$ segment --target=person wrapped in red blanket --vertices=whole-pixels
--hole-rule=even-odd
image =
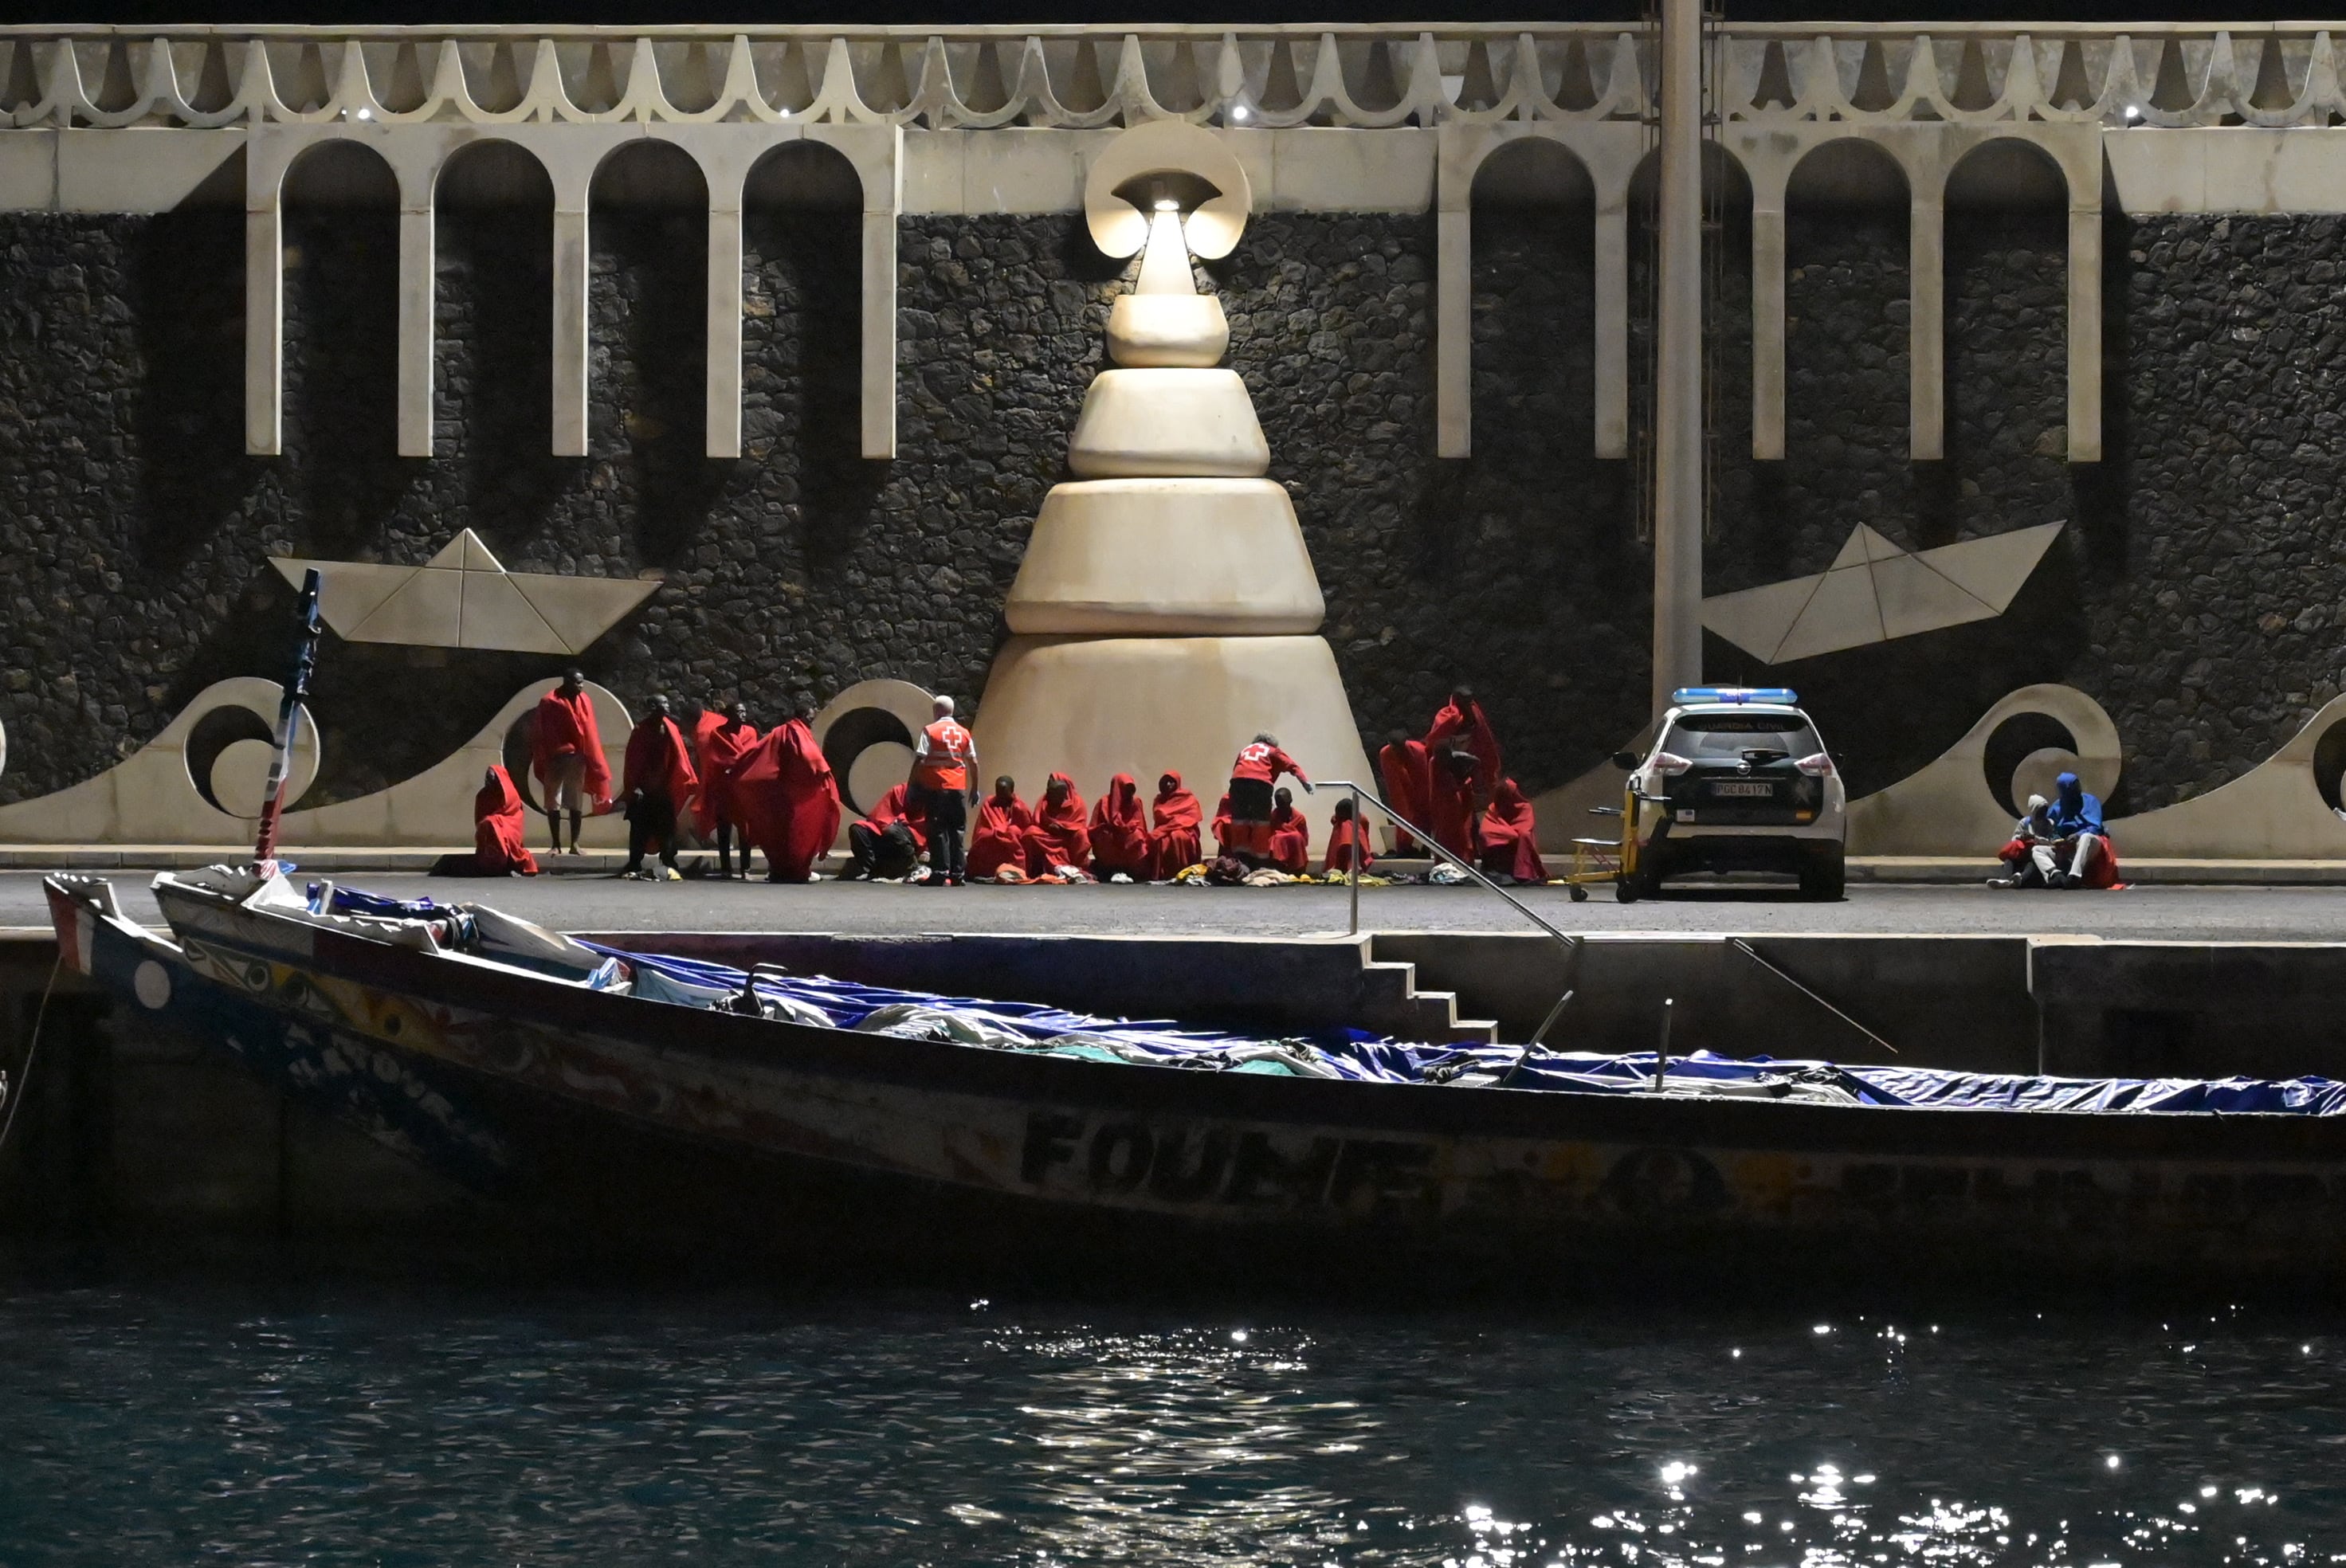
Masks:
[[[1088,831],[1092,874],[1105,881],[1120,873],[1132,881],[1149,881],[1152,866],[1151,848],[1145,808],[1137,793],[1137,780],[1128,773],[1117,773],[1094,807]]]
[[[664,694],[652,697],[649,710],[629,737],[624,759],[623,794],[629,830],[629,859],[620,876],[675,880],[681,878],[676,863],[678,818],[697,791],[698,779],[683,734],[672,718],[670,702]],[[664,872],[646,872],[643,863],[645,853],[657,851]]]
[[[1549,879],[1536,847],[1536,830],[1533,807],[1512,778],[1501,780],[1477,825],[1481,870],[1502,886],[1513,883],[1541,885]]]
[[[924,794],[900,783],[884,793],[869,816],[848,828],[852,861],[840,874],[840,880],[900,881],[915,876],[929,842]]]
[[[721,713],[713,705],[704,708],[695,724],[695,768],[699,782],[694,799],[694,823],[701,839],[717,846],[720,877],[732,878],[731,849],[740,818],[733,799],[732,770],[761,738],[749,719],[746,705],[737,700]],[[750,850],[744,836],[739,876],[748,877]]]
[[[1431,792],[1431,754],[1424,743],[1396,728],[1379,755],[1379,767],[1386,803],[1405,820],[1425,826]],[[1394,853],[1413,857],[1421,850],[1416,839],[1403,830],[1394,830]]]
[[[830,850],[838,832],[842,806],[832,772],[803,712],[770,733],[740,759],[732,772],[732,796],[748,841],[764,852],[769,865],[768,881],[811,881],[815,860]]]
[[[1066,773],[1051,773],[1045,794],[1035,809],[1035,822],[1028,836],[1028,874],[1038,880],[1054,876],[1062,866],[1089,874],[1090,840],[1084,802]]]
[[[1429,751],[1437,754],[1445,749],[1463,747],[1474,759],[1474,785],[1477,802],[1486,802],[1495,790],[1503,772],[1501,748],[1493,728],[1469,687],[1454,687],[1445,706],[1438,711],[1423,739]]]
[[[1352,871],[1356,850],[1360,858],[1360,871],[1365,875],[1374,865],[1374,853],[1355,820],[1354,801],[1349,798],[1337,802],[1332,812],[1331,839],[1323,864],[1323,871],[1330,875],[1348,875]]]
[[[1151,832],[1152,875],[1156,881],[1170,881],[1185,869],[1199,861],[1202,849],[1199,831],[1202,821],[1202,807],[1195,794],[1186,789],[1179,772],[1168,772],[1161,776],[1152,806],[1153,822]]]
[[[1015,868],[1016,881],[1026,880],[1028,838],[1035,823],[1034,813],[1016,793],[1015,780],[1006,775],[995,779],[994,792],[981,802],[967,854],[966,875],[979,881],[999,881],[1004,868]]]
[[[1462,748],[1436,753],[1431,777],[1427,827],[1439,846],[1471,864],[1476,860],[1474,789],[1475,759]]]
[[[536,875],[540,867],[525,846],[525,805],[520,793],[505,767],[492,764],[485,771],[484,785],[474,798],[475,850],[469,854],[453,853],[440,857],[430,871],[435,876],[475,876]]]
[[[1309,868],[1310,827],[1307,820],[1294,808],[1292,792],[1284,787],[1276,789],[1270,820],[1268,858],[1270,868],[1294,877],[1308,873]]]
[[[540,805],[550,824],[553,854],[562,853],[561,816],[567,813],[571,830],[571,854],[582,853],[578,838],[583,816],[600,813],[611,795],[611,778],[600,738],[592,696],[586,689],[583,671],[575,667],[566,671],[560,684],[542,697],[534,710],[530,738],[531,770],[538,782]]]

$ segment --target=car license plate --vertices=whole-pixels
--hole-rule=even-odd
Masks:
[[[1774,784],[1765,781],[1723,781],[1713,783],[1710,787],[1711,795],[1722,798],[1750,798],[1766,799],[1772,798],[1775,792]]]

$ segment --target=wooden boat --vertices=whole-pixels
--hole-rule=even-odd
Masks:
[[[157,1020],[219,1037],[259,1071],[309,1075],[381,1136],[485,1188],[520,1186],[547,1204],[607,1176],[601,1215],[635,1211],[642,1235],[681,1237],[681,1214],[715,1224],[696,1244],[801,1257],[810,1225],[896,1257],[1088,1258],[1189,1279],[1224,1270],[1367,1270],[1396,1277],[1569,1281],[1624,1270],[1735,1280],[1750,1275],[2137,1276],[2335,1281],[2346,1267],[2346,1115],[1929,1108],[1706,1092],[1593,1093],[1504,1087],[1487,1072],[1414,1084],[1168,1068],[892,1035],[648,999],[576,974],[450,947],[454,921],[314,912],[280,880],[218,871],[156,880],[169,937],[123,920],[102,880],[52,876],[46,894],[66,960]]]

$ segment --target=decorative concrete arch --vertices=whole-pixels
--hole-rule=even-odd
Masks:
[[[286,171],[308,148],[326,140],[357,140],[382,156],[398,179],[401,195],[398,423],[401,456],[432,454],[434,201],[440,170],[462,149],[486,139],[506,142],[536,157],[554,187],[551,452],[559,457],[586,455],[590,191],[595,172],[618,148],[648,138],[675,145],[693,159],[708,186],[710,229],[709,456],[739,456],[740,198],[749,170],[768,150],[800,139],[821,144],[846,158],[862,186],[862,452],[869,459],[895,455],[896,222],[903,207],[903,132],[895,124],[844,124],[781,117],[720,123],[606,119],[549,122],[505,116],[480,122],[416,124],[404,115],[395,127],[372,118],[255,125],[247,138],[246,451],[273,456],[282,451],[282,185]]]
[[[246,447],[247,454],[274,456],[282,453],[283,362],[283,209],[285,180],[295,164],[330,142],[362,147],[380,160],[397,184],[402,221],[400,308],[403,326],[410,290],[408,215],[420,199],[428,213],[431,161],[415,143],[371,122],[256,127],[246,143]],[[408,359],[403,344],[399,359],[403,430]],[[428,358],[425,364],[425,396],[429,386]]]
[[[1579,163],[1594,188],[1596,204],[1594,330],[1596,389],[1593,445],[1599,459],[1627,456],[1627,191],[1644,144],[1642,127],[1633,123],[1576,119],[1441,124],[1436,130],[1436,397],[1437,455],[1462,459],[1471,454],[1472,354],[1472,220],[1474,183],[1484,164],[1500,149],[1519,140],[1536,139],[1558,145]]]
[[[1944,453],[1943,211],[1947,177],[1965,155],[1985,142],[2001,138],[2028,140],[2055,162],[2066,181],[2069,200],[2068,447],[2072,463],[2101,459],[2101,189],[2103,153],[2097,127],[2009,122],[1983,123],[1838,121],[1730,122],[1719,138],[1740,157],[1753,181],[1753,456],[1766,462],[1784,456],[1785,199],[1792,168],[1818,148],[1841,140],[1861,140],[1887,153],[1906,175],[1910,202],[1910,456],[1916,461],[1938,460]]]
[[[1910,299],[1910,461],[1943,456],[1943,413],[1935,390],[1942,385],[1941,289],[1915,264],[1926,243],[1936,244],[1938,204],[1916,195],[1932,188],[1928,171],[1918,171],[1911,148],[1836,126],[1768,169],[1771,186],[1770,252],[1773,270],[1764,306],[1761,294],[1759,184],[1754,186],[1754,458],[1779,460],[1784,456],[1784,390],[1787,375],[1785,281],[1788,243],[1785,227],[1792,187],[1803,168],[1831,149],[1857,148],[1897,175],[1911,218],[1907,262]],[[1773,390],[1763,401],[1763,385]],[[1763,346],[1762,320],[1768,324]]]
[[[833,136],[830,127],[781,127],[745,148],[737,137],[716,141],[703,157],[710,190],[708,302],[708,456],[736,459],[741,453],[743,219],[748,185],[759,168],[792,148],[809,148],[841,161],[858,184],[863,218],[863,455],[873,458],[893,456],[895,193],[898,173],[892,146],[901,135],[891,127],[882,148],[871,135]],[[875,321],[870,299],[881,270],[886,273],[887,319]],[[875,385],[875,354],[885,372]],[[884,351],[874,341],[878,335],[885,338]]]
[[[432,457],[436,409],[436,227],[443,177],[453,165],[486,147],[508,147],[529,158],[547,180],[550,210],[559,204],[554,173],[541,150],[504,128],[444,140],[429,164],[422,201],[403,201],[402,218],[401,290],[397,453],[403,457]]]
[[[2103,455],[2102,407],[2102,233],[2105,156],[2099,129],[2088,126],[2002,123],[1950,127],[1923,144],[1937,159],[1936,204],[1943,213],[1946,184],[1961,163],[1991,142],[2021,142],[2035,149],[2059,172],[2067,194],[2066,294],[2067,457],[2071,463],[2101,462]],[[1943,278],[1943,239],[1933,259],[1937,276]]]
[[[732,459],[740,455],[741,216],[744,189],[753,168],[775,149],[800,142],[817,144],[844,158],[862,187],[861,241],[862,456],[883,460],[895,456],[896,222],[903,207],[903,132],[896,125],[850,125],[779,118],[721,124],[657,123],[627,127],[630,133],[675,145],[693,156],[709,190],[708,384],[707,455]],[[578,321],[584,334],[584,211],[580,222]],[[583,453],[584,402],[576,432]],[[577,363],[583,392],[584,357]]]
[[[1479,198],[1493,169],[1542,157],[1563,159],[1586,186],[1592,222],[1592,260],[1601,270],[1606,249],[1601,215],[1608,211],[1596,173],[1586,158],[1559,136],[1522,135],[1495,139],[1474,160],[1472,173],[1466,176],[1467,203],[1464,217],[1470,225]],[[1609,410],[1605,400],[1608,366],[1615,357],[1622,358],[1626,387],[1626,315],[1613,318],[1602,306],[1608,292],[1600,275],[1590,297],[1594,346],[1592,368],[1593,443],[1600,457],[1627,452],[1626,395],[1618,411]],[[1437,352],[1445,352],[1455,343],[1464,362],[1460,373],[1471,385],[1474,353],[1471,303],[1474,281],[1473,234],[1469,228],[1461,267],[1467,310],[1457,330],[1438,333]],[[1462,405],[1456,412],[1459,455],[1471,449],[1471,406]],[[1626,244],[1618,253],[1624,268],[1622,296],[1626,313]],[[1627,209],[1618,199],[1610,205],[1615,217]],[[1563,187],[1552,193],[1562,206]],[[1606,415],[1617,412],[1619,429]],[[1444,438],[1452,433],[1445,423]]]

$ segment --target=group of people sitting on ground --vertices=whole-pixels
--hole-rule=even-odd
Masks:
[[[1006,775],[979,796],[975,741],[944,696],[915,741],[913,774],[848,830],[850,860],[841,878],[957,885],[971,878],[993,882],[1284,879],[1311,874],[1311,830],[1280,778],[1315,788],[1271,734],[1260,734],[1239,752],[1211,821],[1215,855],[1205,855],[1203,805],[1177,772],[1160,775],[1153,799],[1144,800],[1134,775],[1119,772],[1089,810],[1070,777],[1056,772],[1031,807]],[[804,710],[761,737],[740,703],[703,709],[688,738],[665,696],[656,696],[627,740],[619,788],[614,791],[585,677],[575,668],[536,705],[530,759],[556,855],[578,853],[583,818],[623,810],[629,830],[626,877],[677,879],[679,825],[688,818],[718,853],[717,877],[748,877],[753,847],[767,857],[770,881],[807,881],[835,840],[843,811],[838,786]],[[1422,740],[1399,732],[1380,759],[1387,799],[1404,819],[1423,824],[1440,847],[1501,881],[1545,881],[1530,802],[1501,771],[1498,740],[1481,708],[1464,687],[1454,692]],[[539,864],[525,844],[525,799],[505,767],[491,766],[475,800],[475,853],[443,858],[442,874],[536,874]],[[1367,873],[1375,858],[1350,799],[1336,803],[1321,874]],[[1401,853],[1419,847],[1399,830]]]
[[[2055,779],[2055,799],[2050,802],[2041,795],[2030,795],[2026,810],[1999,856],[2005,871],[1989,880],[1988,886],[2005,889],[2045,888],[2110,889],[2119,886],[2117,860],[2106,827],[2100,799],[2084,790],[2077,774],[2064,771]]]

